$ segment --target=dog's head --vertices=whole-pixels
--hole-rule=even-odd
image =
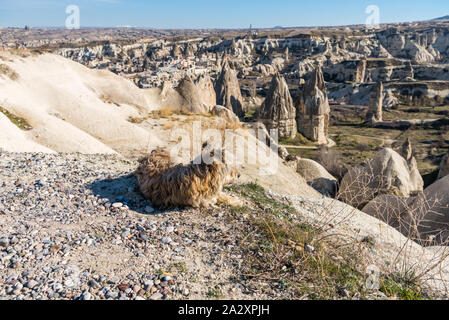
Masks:
[[[217,150],[219,149],[211,151],[210,155],[213,160],[213,165],[220,171],[226,185],[235,182],[240,176],[239,171],[232,164],[231,155],[224,150]]]
[[[226,165],[226,177],[225,181],[226,184],[230,184],[236,181],[240,178],[241,175],[237,169],[232,166]]]

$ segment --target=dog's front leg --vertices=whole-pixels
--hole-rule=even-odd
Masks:
[[[239,207],[243,206],[243,203],[238,198],[230,196],[222,192],[221,192],[218,197],[217,202],[223,204],[233,207]]]

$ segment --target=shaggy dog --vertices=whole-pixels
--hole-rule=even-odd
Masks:
[[[238,200],[224,194],[222,190],[225,185],[234,181],[240,176],[237,171],[214,157],[212,164],[207,164],[203,162],[201,164],[177,165],[171,162],[169,154],[161,149],[157,149],[148,156],[139,161],[140,165],[136,171],[136,174],[141,192],[156,207],[163,209],[178,207],[208,207],[214,205],[218,202],[234,206],[239,206]]]

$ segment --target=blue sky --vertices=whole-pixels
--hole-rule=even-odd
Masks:
[[[64,26],[67,15],[65,11],[67,6],[72,4],[80,6],[80,13],[81,27],[112,27],[129,25],[138,27],[163,28],[247,28],[251,23],[254,27],[295,26],[323,26],[357,24],[361,24],[365,22],[367,15],[364,11],[368,5],[377,5],[380,9],[380,23],[425,20],[442,16],[449,15],[449,0],[443,0],[311,0],[167,0],[12,0],[0,0],[0,27],[15,26],[22,27],[27,24],[33,27],[44,26]]]

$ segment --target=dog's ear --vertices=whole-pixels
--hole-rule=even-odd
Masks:
[[[222,161],[225,165],[226,163],[226,154],[227,152],[225,148],[221,149],[223,150],[220,150],[222,158]]]

